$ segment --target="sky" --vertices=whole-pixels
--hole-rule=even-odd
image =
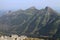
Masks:
[[[26,9],[30,7],[34,6],[38,9],[45,8],[47,6],[48,6],[54,9],[60,9],[60,0],[0,0],[0,10],[15,10],[22,9]]]

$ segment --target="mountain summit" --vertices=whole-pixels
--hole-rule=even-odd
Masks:
[[[27,8],[30,10],[35,10],[37,9],[33,6],[34,7]]]

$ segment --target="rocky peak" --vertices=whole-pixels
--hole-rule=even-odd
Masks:
[[[57,14],[57,12],[51,8],[49,7],[47,7],[45,8],[46,12],[51,13],[49,14],[53,15]]]
[[[53,9],[47,6],[45,9],[47,11],[53,11]]]
[[[38,10],[34,7],[31,7],[26,10]]]

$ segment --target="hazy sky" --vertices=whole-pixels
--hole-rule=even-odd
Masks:
[[[26,9],[32,6],[34,6],[39,9],[42,8],[47,7],[45,6],[49,6],[54,9],[59,9],[60,7],[60,0],[0,0],[0,10],[15,10],[22,9]]]

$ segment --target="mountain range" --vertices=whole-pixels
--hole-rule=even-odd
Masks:
[[[41,9],[39,10],[34,7],[30,7],[32,8],[29,8],[25,10],[19,10],[12,12],[10,11],[4,15],[0,17],[0,34],[3,35],[17,34],[20,35],[25,35],[33,37],[35,37],[45,36],[54,37],[52,36],[56,37],[60,37],[60,14],[51,8],[49,7],[45,7],[47,8]]]

